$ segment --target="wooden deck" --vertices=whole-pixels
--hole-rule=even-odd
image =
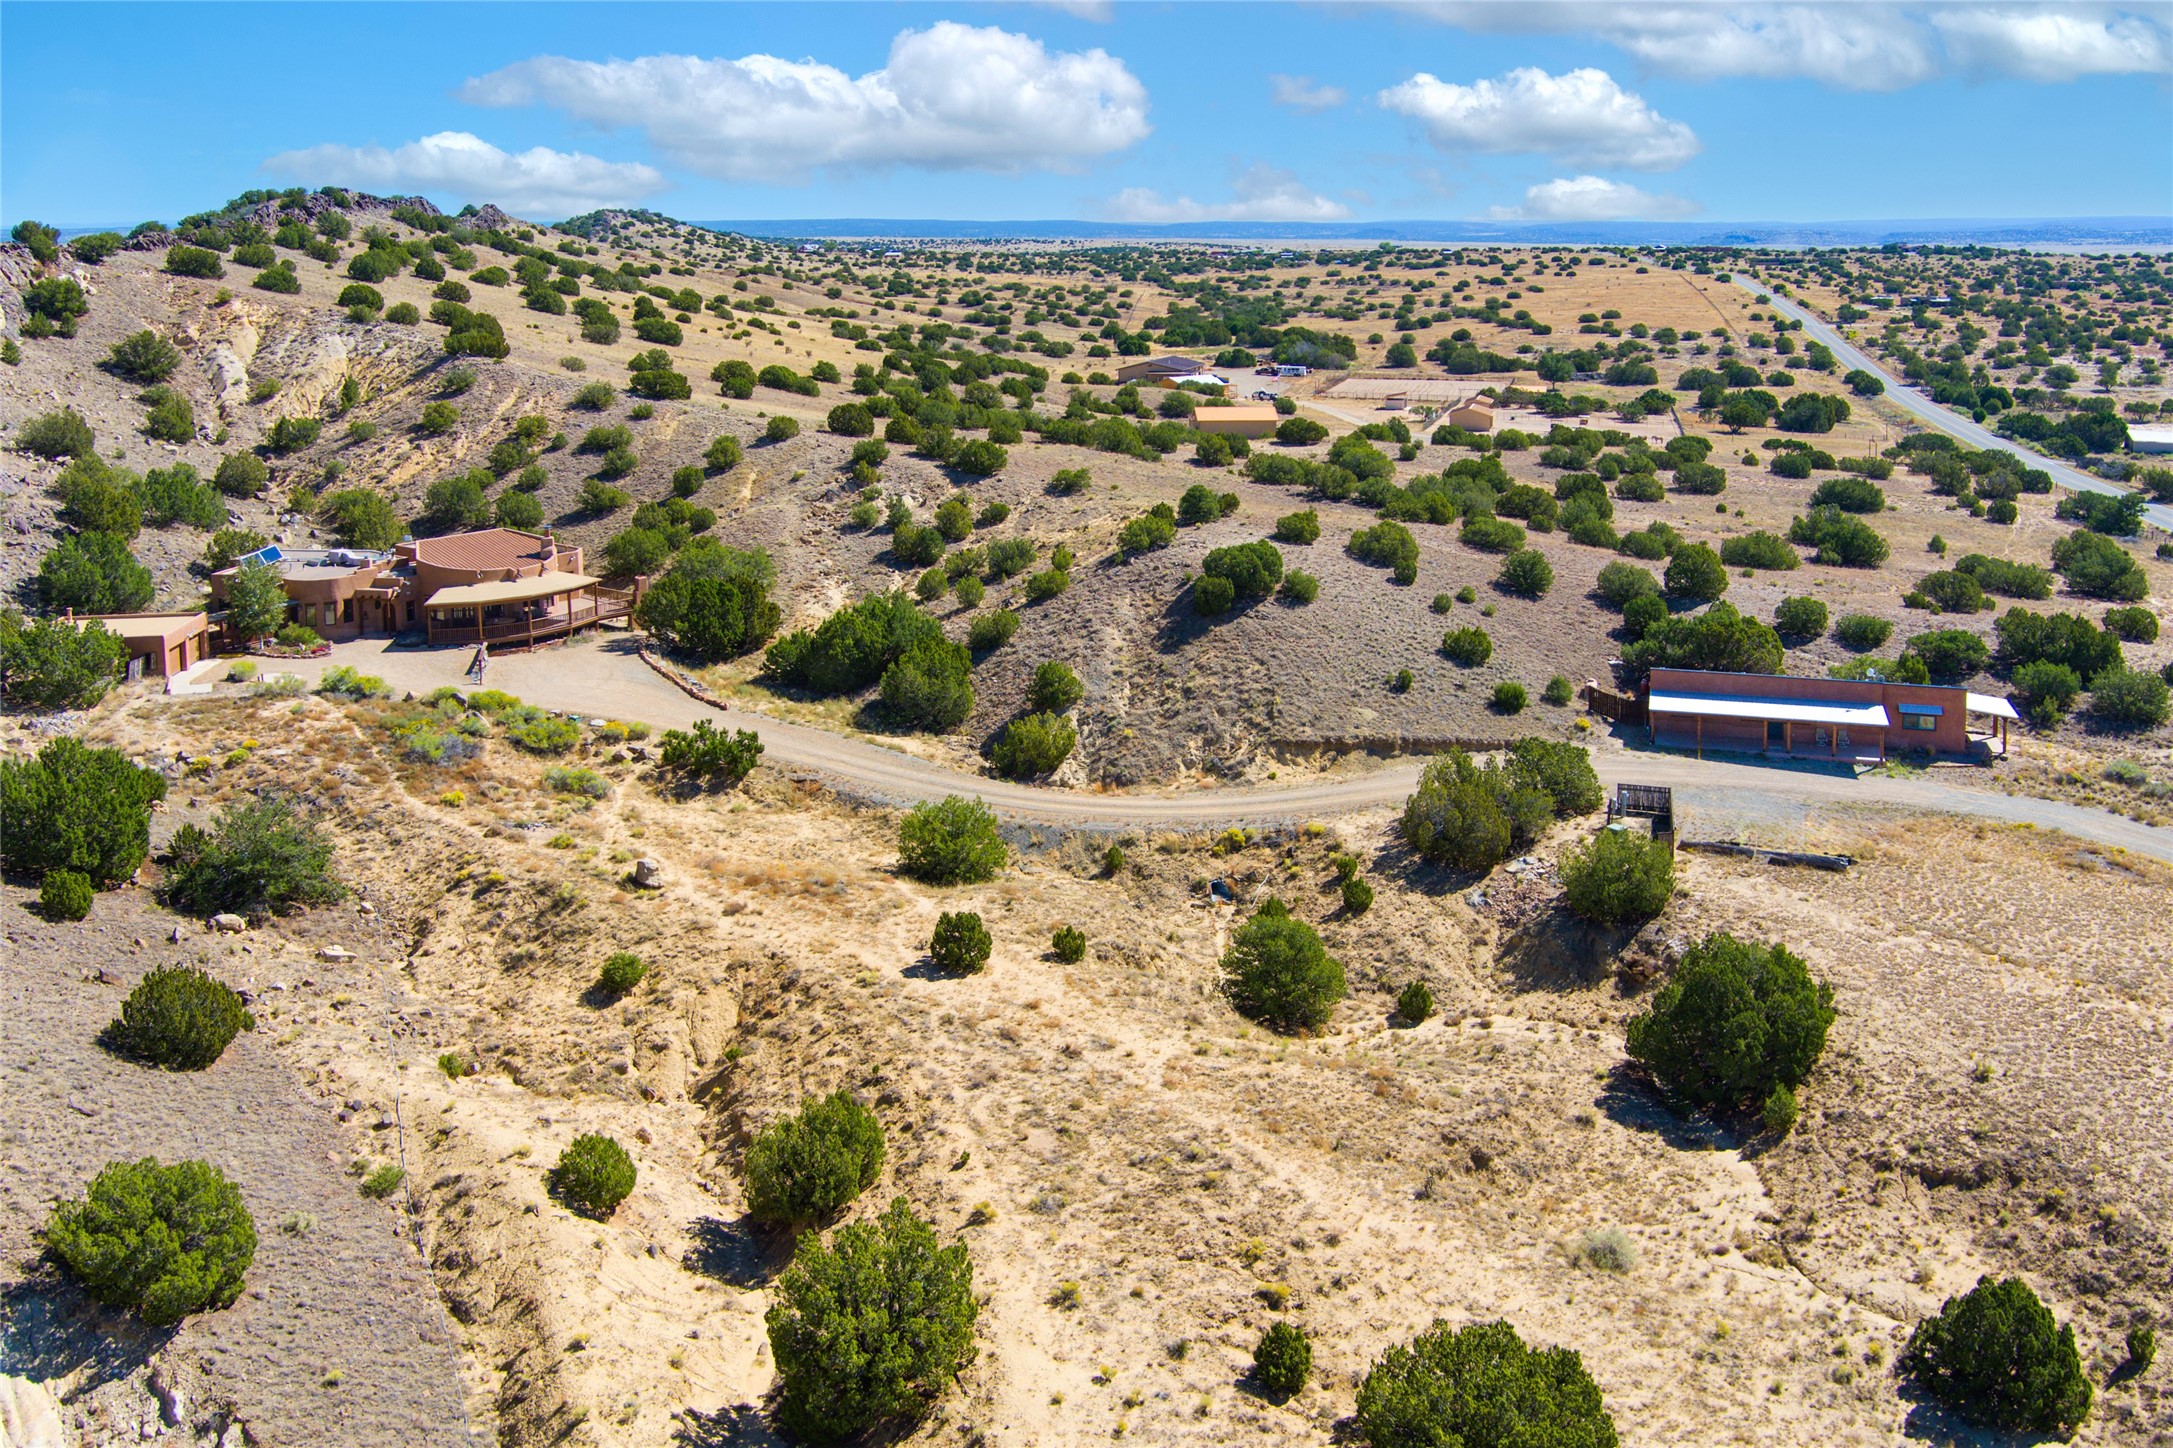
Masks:
[[[516,648],[568,635],[581,629],[631,617],[635,597],[632,591],[597,587],[592,596],[576,595],[541,606],[516,605],[487,607],[479,620],[464,619],[445,621],[434,613],[426,613],[427,635],[431,643],[477,643]]]

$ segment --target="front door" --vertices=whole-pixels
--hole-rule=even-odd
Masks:
[[[1779,721],[1768,721],[1766,727],[1766,745],[1768,749],[1785,748],[1786,741],[1785,724]]]

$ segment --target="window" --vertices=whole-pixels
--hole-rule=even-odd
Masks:
[[[1939,716],[1905,712],[1901,715],[1901,726],[1906,731],[1936,732],[1939,721]]]

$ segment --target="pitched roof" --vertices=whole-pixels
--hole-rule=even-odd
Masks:
[[[556,543],[542,536],[504,528],[492,528],[416,541],[414,548],[416,561],[435,567],[464,571],[485,572],[505,571],[535,562],[551,562],[556,556]]]
[[[1145,365],[1156,371],[1187,375],[1205,371],[1204,365],[1194,359],[1171,355],[1150,359]]]

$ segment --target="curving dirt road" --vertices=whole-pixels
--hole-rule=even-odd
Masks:
[[[968,773],[868,741],[736,709],[724,714],[691,698],[646,665],[623,635],[493,660],[486,683],[544,708],[595,717],[640,719],[659,727],[687,727],[701,717],[759,734],[768,764],[820,776],[855,797],[904,804],[955,793],[977,796],[1001,816],[1020,823],[1097,830],[1284,824],[1401,806],[1425,764],[1423,759],[1400,759],[1372,770],[1281,786],[1253,786],[1174,793],[1097,793],[1030,785]],[[2173,863],[2173,833],[2110,814],[2064,803],[1992,793],[1931,777],[1856,776],[1847,771],[1597,749],[1593,761],[1602,781],[1672,785],[1687,818],[1762,818],[1781,823],[1800,822],[1818,808],[1871,805],[1942,812],[2051,829]],[[467,649],[390,649],[379,639],[337,645],[328,657],[292,668],[311,682],[327,667],[345,663],[418,695],[441,686],[466,687]]]

